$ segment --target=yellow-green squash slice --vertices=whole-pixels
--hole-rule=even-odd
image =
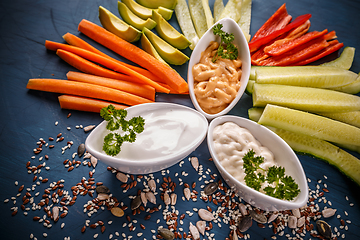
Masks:
[[[158,53],[167,63],[175,65],[181,65],[188,61],[189,59],[186,55],[179,50],[175,48],[169,44],[150,30],[144,27],[143,32],[149,40],[154,47]]]
[[[180,33],[156,11],[153,11],[152,18],[157,24],[155,28],[155,29],[159,36],[170,44],[174,47],[179,49],[183,49],[187,48],[190,44],[190,42],[184,35]]]
[[[266,104],[273,104],[292,108],[312,112],[343,112],[360,110],[360,97],[358,96],[326,89],[292,86],[272,84],[261,84],[255,83],[253,89],[253,107],[265,107]]]
[[[360,76],[358,76],[358,78],[354,81],[346,85],[338,87],[329,88],[329,89],[346,93],[351,94],[356,94],[360,92]]]
[[[263,125],[282,129],[296,133],[303,134],[313,137],[332,142],[342,144],[347,144],[360,146],[360,128],[355,127],[341,122],[317,115],[284,107],[268,104],[265,108],[258,122],[258,123]]]
[[[350,111],[352,112],[348,112],[338,113],[339,112],[333,113],[320,113],[318,114],[332,119],[346,123],[357,127],[360,128],[360,111]]]
[[[123,39],[129,42],[134,42],[140,39],[141,33],[140,31],[133,27],[129,25],[116,16],[104,7],[100,6],[99,9],[99,19],[103,27],[114,34]]]
[[[332,61],[321,64],[318,66],[323,66],[336,67],[348,70],[351,68],[354,58],[355,52],[355,48],[353,47],[345,47],[343,51],[340,56],[336,59]]]
[[[152,29],[156,26],[156,22],[149,18],[145,20],[144,20],[136,15],[123,3],[119,1],[118,2],[118,10],[120,15],[124,21],[141,31],[144,27],[149,28],[147,29]]]

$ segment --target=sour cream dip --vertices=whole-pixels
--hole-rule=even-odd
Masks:
[[[239,181],[246,185],[244,178],[246,174],[245,173],[243,167],[243,158],[246,153],[251,149],[255,152],[255,156],[260,156],[264,157],[264,162],[259,166],[263,169],[266,170],[270,167],[277,164],[274,159],[274,154],[266,147],[261,145],[261,143],[255,139],[255,138],[248,129],[241,127],[235,123],[231,122],[226,122],[222,124],[215,127],[213,131],[213,137],[214,149],[221,164],[226,170],[230,174]]]

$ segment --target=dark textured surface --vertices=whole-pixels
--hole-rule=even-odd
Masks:
[[[38,203],[45,188],[53,181],[64,180],[65,190],[70,190],[71,186],[81,181],[82,177],[88,178],[89,166],[80,166],[69,173],[63,164],[64,160],[71,157],[80,143],[84,142],[87,135],[80,129],[75,129],[76,125],[98,124],[102,121],[98,114],[71,111],[71,117],[67,118],[69,111],[60,109],[56,94],[27,90],[26,85],[29,78],[65,78],[66,71],[75,70],[56,56],[54,52],[47,51],[44,46],[45,39],[61,42],[63,33],[70,32],[83,38],[113,56],[117,56],[77,32],[77,24],[84,18],[99,24],[97,9],[100,4],[117,14],[116,1],[90,1],[78,0],[48,1],[13,0],[0,3],[0,139],[1,182],[0,201],[0,239],[29,239],[31,232],[39,239],[43,239],[43,232],[48,234],[47,239],[63,239],[67,237],[74,239],[92,239],[95,233],[99,234],[98,239],[109,239],[109,235],[113,234],[115,239],[125,239],[120,235],[124,232],[126,236],[133,235],[133,239],[152,239],[151,229],[156,229],[158,225],[165,225],[161,212],[153,213],[150,220],[144,221],[145,213],[133,216],[128,208],[124,213],[138,220],[135,231],[131,232],[123,224],[128,223],[125,217],[116,218],[107,210],[100,210],[90,218],[83,211],[83,205],[92,198],[88,196],[80,196],[74,205],[69,208],[69,215],[60,220],[49,229],[31,219],[35,216],[42,216],[46,213],[42,210],[29,211],[26,217],[20,209],[16,216],[11,216],[11,207],[20,207],[26,188],[32,188],[34,174],[28,174],[25,165],[27,161],[36,166],[44,161],[51,169],[47,171],[43,168],[39,176],[49,178],[49,182],[35,187],[31,194],[40,193],[34,202]],[[312,189],[316,189],[317,180],[322,180],[320,187],[325,183],[330,192],[325,195],[327,199],[332,202],[332,207],[338,209],[335,216],[327,220],[332,226],[337,228],[348,239],[360,239],[360,200],[359,187],[336,169],[325,162],[306,156],[299,156],[306,174],[312,181],[308,186]],[[340,1],[330,0],[287,1],[287,10],[294,18],[301,14],[312,13],[311,30],[335,30],[340,42],[344,42],[345,46],[350,46],[360,49],[360,35],[357,25],[360,21],[360,2],[349,0]],[[120,182],[107,170],[105,165],[100,162],[96,168],[95,179],[104,183],[118,200],[130,207],[129,195],[136,195],[137,190],[143,189],[142,181],[127,193],[123,193]],[[251,31],[252,35],[283,2],[278,0],[267,1],[253,0]],[[189,176],[181,176],[182,180],[190,184],[199,178],[186,158],[182,168],[176,165],[168,169],[173,182],[180,183],[174,173],[181,175],[182,171],[188,172]],[[41,154],[32,159],[34,149],[39,138],[55,137],[61,131],[66,142],[55,143],[55,149],[45,148]],[[205,142],[190,156],[198,156],[205,170],[209,168],[212,172],[217,173],[215,166],[208,159],[210,155]],[[205,206],[202,201],[188,203],[181,200],[182,190],[181,186],[176,189],[178,196],[178,203],[176,207],[181,213]],[[245,94],[236,107],[229,114],[247,117],[247,110],[252,104],[251,98]],[[248,232],[252,239],[270,239],[273,234],[270,228],[261,229],[254,224]],[[171,96],[159,94],[155,100],[177,103],[193,107],[188,96]],[[88,218],[93,223],[99,220],[105,221],[106,229],[103,234],[97,229],[88,229],[82,234],[80,230]],[[214,239],[224,239],[229,233],[229,227],[222,222],[222,227],[215,226],[209,233],[215,233]],[[15,181],[25,185],[25,190],[16,199],[16,203],[3,201],[17,195],[18,191]],[[198,215],[185,218],[182,228],[187,232],[190,221],[194,223],[198,220]],[[348,230],[340,229],[340,221],[335,217],[338,213],[342,219],[351,221]],[[358,73],[360,69],[360,57],[357,53],[351,70]],[[74,142],[74,146],[62,155],[61,148],[70,140]],[[186,78],[187,65],[175,68]],[[49,155],[49,160],[39,161],[39,156]],[[170,22],[178,29],[175,15]],[[140,228],[140,222],[146,226],[145,231]],[[155,173],[156,178],[162,178],[161,173]],[[144,232],[140,238],[135,235],[140,232]],[[185,52],[189,57],[191,53],[188,48]],[[163,204],[159,197],[157,205]],[[61,223],[65,223],[64,229],[60,228]],[[215,209],[215,205],[208,203],[209,206]],[[195,188],[200,192],[200,184]],[[334,53],[329,59],[338,56]],[[155,223],[157,219],[161,220],[159,224]],[[277,236],[277,240],[285,238]],[[286,228],[285,233],[291,233]],[[310,238],[308,233],[304,238]],[[110,219],[113,223],[108,225]],[[324,179],[325,174],[329,179]],[[355,203],[351,208],[350,203]],[[353,154],[359,158],[359,154]]]

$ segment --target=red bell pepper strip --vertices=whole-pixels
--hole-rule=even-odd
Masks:
[[[272,44],[265,47],[264,50],[265,53],[272,56],[278,56],[283,54],[291,50],[316,38],[324,36],[328,31],[326,29],[321,32],[315,31],[313,31],[305,34],[300,37],[298,37],[293,39],[289,39],[289,41],[280,41],[282,40],[277,41]]]
[[[337,38],[336,33],[335,31],[330,31],[332,32],[327,33],[324,37],[327,41],[332,40],[336,38]]]
[[[322,58],[342,48],[344,45],[343,43],[339,43],[338,40],[334,40],[327,43],[329,43],[329,46],[322,50],[316,55],[312,57],[296,63],[292,65],[297,66],[301,66],[306,65]]]
[[[256,39],[264,37],[268,35],[277,30],[284,28],[292,19],[292,18],[288,13],[286,9],[286,4],[284,3],[268,20],[264,23],[254,35],[251,41],[251,42],[256,40]]]
[[[249,43],[249,46],[250,52],[254,52],[256,50],[261,46],[268,43],[269,42],[279,36],[301,25],[309,19],[310,19],[311,15],[312,14],[305,14],[298,17],[292,22],[288,24],[288,25],[281,29],[277,30],[266,36],[255,40],[254,41]]]
[[[308,32],[309,29],[311,24],[310,25],[310,20],[307,20],[307,21],[298,27],[288,32],[284,38],[291,39],[293,39],[301,36]]]
[[[266,59],[260,63],[261,65],[274,66],[288,66],[306,59],[311,57],[315,55],[320,51],[328,46],[329,44],[323,37],[319,37],[302,45],[298,46],[292,50],[286,53],[279,56],[274,57],[270,57]]]

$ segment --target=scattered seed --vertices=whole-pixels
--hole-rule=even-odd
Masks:
[[[101,200],[99,201],[108,200],[110,198],[108,194],[104,193],[100,193],[97,195],[97,199]]]
[[[142,191],[140,194],[140,197],[142,202],[144,206],[145,208],[147,204],[147,200],[145,192]]]
[[[270,223],[276,219],[278,215],[278,213],[273,213],[269,216],[268,221],[268,223]]]
[[[200,234],[197,227],[195,226],[190,222],[189,229],[189,230],[191,234],[193,239],[196,240],[200,239]]]
[[[335,214],[337,210],[335,209],[329,208],[325,208],[327,209],[322,210],[322,214],[324,218],[328,218],[334,215],[335,215]]]
[[[204,193],[207,195],[211,195],[217,191],[218,187],[218,182],[212,182],[208,184],[207,184],[205,188],[204,189]]]
[[[294,216],[289,216],[288,223],[288,227],[292,229],[296,228],[297,226],[297,218]]]
[[[297,219],[297,227],[300,228],[304,226],[305,222],[305,216],[303,216]]]
[[[203,235],[205,234],[205,232],[206,222],[204,221],[197,221],[196,224],[196,226],[199,232]]]
[[[189,200],[191,196],[191,193],[189,188],[187,187],[185,187],[184,190],[184,195],[187,200]]]
[[[160,228],[159,227],[158,232],[165,240],[171,240],[175,239],[175,234],[173,232],[166,228]]]
[[[112,209],[111,207],[111,212],[114,216],[118,217],[122,217],[124,215],[124,211],[119,207],[113,207]]]
[[[146,199],[151,202],[151,203],[156,204],[156,199],[155,195],[151,192],[146,192]]]
[[[326,238],[331,238],[332,234],[331,228],[329,224],[322,220],[317,220],[316,223],[317,230],[319,233],[321,235]]]
[[[84,129],[84,132],[86,132],[90,131],[95,128],[95,125],[89,125],[87,126],[86,126],[82,129]]]
[[[55,206],[52,208],[52,214],[54,221],[58,221],[59,217],[59,207]]]
[[[156,184],[154,179],[152,179],[148,181],[148,185],[151,191],[155,192],[156,190]]]
[[[92,164],[93,168],[95,168],[98,162],[98,159],[96,157],[92,156],[90,158],[91,166]]]
[[[128,179],[127,175],[121,172],[117,172],[116,177],[118,180],[124,183],[125,183],[129,180]]]
[[[197,157],[191,157],[190,160],[191,164],[196,171],[198,171],[199,166],[199,162]]]
[[[171,200],[169,194],[166,192],[165,191],[163,198],[164,203],[166,206],[170,204],[171,202]]]
[[[77,155],[80,157],[82,157],[82,156],[85,152],[85,144],[81,143],[78,147],[77,151]]]
[[[267,219],[265,215],[264,214],[260,214],[253,210],[250,210],[250,217],[256,221],[256,222],[264,224],[265,223],[267,223]]]
[[[212,213],[205,209],[199,209],[198,212],[199,217],[203,220],[206,221],[211,221],[215,219]]]
[[[240,232],[244,232],[248,230],[252,225],[252,218],[249,216],[244,216],[246,217],[242,217],[239,222],[238,227],[238,228]]]
[[[97,186],[95,190],[96,190],[97,194],[103,193],[108,194],[110,193],[110,189],[104,185],[101,185]]]
[[[131,205],[131,210],[134,210],[138,208],[139,206],[140,208],[141,203],[142,203],[140,195],[136,196],[133,200],[132,198]]]

